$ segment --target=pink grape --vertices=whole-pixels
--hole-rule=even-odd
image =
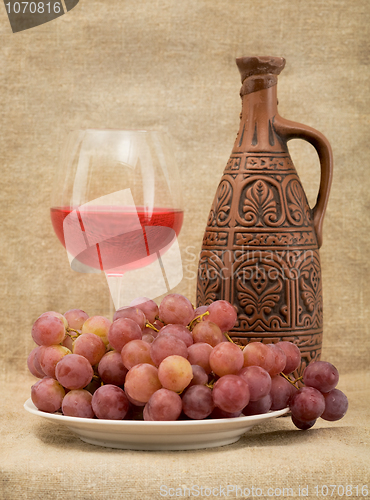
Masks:
[[[316,419],[321,416],[325,409],[325,400],[323,395],[316,389],[312,387],[302,387],[292,396],[289,406],[292,414],[298,421],[308,422]]]
[[[159,331],[158,336],[167,333],[179,338],[184,342],[187,347],[188,347],[193,344],[193,336],[185,326],[176,324],[170,324],[165,326]]]
[[[150,355],[155,365],[159,366],[162,361],[167,357],[171,355],[177,355],[182,356],[187,359],[188,355],[188,349],[185,344],[181,339],[170,334],[163,333],[156,338],[150,346]]]
[[[279,344],[267,344],[267,347],[272,351],[273,355],[274,362],[272,367],[268,370],[267,370],[271,377],[275,376],[283,371],[286,365],[286,355],[284,351],[277,345]]]
[[[167,324],[180,324],[186,326],[191,322],[194,317],[194,310],[192,305],[190,301],[185,297],[179,294],[168,294],[161,302],[159,308],[159,316],[162,321]]]
[[[211,345],[207,343],[195,343],[188,348],[188,358],[189,362],[193,365],[198,365],[202,367],[208,375],[211,371],[211,367],[209,361],[210,355],[213,349]]]
[[[223,341],[223,336],[220,328],[213,322],[208,321],[206,322],[201,322],[197,323],[193,329],[192,333],[193,337],[195,343],[207,343],[214,347],[219,344]]]
[[[141,339],[149,344],[151,344],[154,340],[155,337],[152,334],[148,333],[143,333],[142,337],[143,338]]]
[[[195,385],[188,388],[184,394],[182,400],[183,411],[185,415],[192,419],[203,419],[209,416],[212,412],[214,408],[214,403],[212,395],[212,391],[208,387],[201,385]]]
[[[84,333],[79,336],[73,343],[73,353],[78,354],[86,358],[92,366],[97,365],[104,355],[106,351],[106,347],[103,340],[98,336],[92,333]]]
[[[299,349],[297,345],[287,341],[282,341],[275,344],[279,347],[285,352],[286,358],[286,363],[285,368],[281,371],[285,374],[288,375],[298,369],[301,363],[301,354]]]
[[[81,330],[82,327],[84,323],[89,317],[87,313],[80,309],[70,309],[64,313],[64,317],[66,318],[69,327],[76,330]]]
[[[271,378],[271,387],[270,394],[272,399],[271,406],[271,410],[275,411],[286,408],[288,406],[291,399],[297,390],[296,388],[280,375],[276,375]]]
[[[223,376],[216,381],[213,388],[213,399],[216,406],[225,411],[233,413],[233,412],[242,411],[245,406],[249,403],[249,390],[248,385],[243,378],[237,375],[230,374]],[[193,386],[197,388],[202,386]]]
[[[331,421],[336,421],[341,419],[346,413],[348,409],[348,400],[344,393],[337,389],[333,389],[328,392],[323,394],[325,401],[325,409],[321,416],[324,420]]]
[[[31,335],[36,344],[41,345],[48,346],[52,345],[59,344],[64,340],[65,334],[65,327],[63,321],[57,317],[49,314],[40,316],[33,325]]]
[[[58,381],[62,386],[70,390],[81,389],[88,385],[91,381],[94,374],[92,366],[86,358],[77,354],[69,354],[61,359],[56,366],[55,374]]]
[[[35,368],[34,361],[35,355],[40,346],[33,348],[28,357],[27,362],[28,368],[32,375],[36,377],[41,379],[44,378],[45,374],[42,370],[39,370]]]
[[[119,420],[124,419],[129,409],[129,402],[124,391],[120,388],[114,385],[106,384],[95,391],[92,397],[92,408],[95,414],[98,419]]]
[[[200,306],[194,310],[194,318],[203,314],[208,311],[208,307],[207,305],[204,305]],[[201,319],[204,320],[204,317]]]
[[[201,366],[197,365],[191,365],[192,369],[193,376],[191,381],[190,382],[189,386],[196,385],[204,385],[208,383],[208,376],[204,369]]]
[[[64,415],[69,416],[83,418],[94,418],[94,413],[92,407],[92,394],[86,390],[82,389],[77,390],[72,390],[67,393],[64,398],[62,404],[62,411]]]
[[[339,375],[337,369],[331,364],[327,362],[321,361],[310,362],[303,372],[303,382],[306,386],[315,388],[321,392],[326,393],[330,391],[335,388],[337,384],[339,379]]]
[[[92,333],[96,335],[101,338],[106,346],[107,346],[109,342],[107,336],[108,338],[108,332],[110,327],[112,323],[106,318],[102,316],[92,316],[87,319],[84,323],[81,330],[82,333]]]
[[[238,373],[243,366],[244,359],[243,354],[239,347],[235,344],[229,342],[227,343],[222,342],[213,348],[209,358],[210,365],[213,372],[217,375],[221,377],[225,375],[234,374]],[[249,400],[249,394],[248,397]]]
[[[64,388],[53,378],[45,377],[34,384],[31,389],[31,397],[32,401],[37,408],[41,411],[53,413],[60,409],[65,392]]]
[[[46,375],[41,366],[41,360],[44,352],[47,347],[48,346],[39,346],[35,353],[33,361],[34,366],[36,370],[40,373],[43,373],[45,377]]]
[[[158,369],[152,365],[143,363],[143,364],[136,365],[127,372],[125,383],[125,391],[129,397],[141,403],[147,403],[155,391],[159,390],[162,386],[158,377]]]
[[[311,428],[315,424],[317,419],[312,420],[307,422],[301,421],[296,418],[292,415],[291,418],[294,425],[298,428],[302,430],[307,430]]]
[[[267,395],[260,399],[256,401],[250,401],[247,406],[243,409],[243,414],[246,416],[258,415],[266,413],[271,409],[272,399],[270,394],[267,394]]]
[[[182,411],[182,402],[181,398],[177,393],[167,389],[163,388],[158,390],[151,396],[144,409],[144,420],[149,421],[174,421],[178,419]]]
[[[243,367],[238,373],[247,383],[249,388],[250,396],[250,401],[256,401],[266,396],[270,392],[271,386],[271,378],[267,371],[262,368],[258,366]]]
[[[67,348],[72,352],[73,348],[73,340],[70,335],[67,334],[64,339],[62,343],[60,344]]]
[[[244,363],[243,367],[250,366],[259,366],[269,372],[272,368],[274,364],[274,358],[272,350],[265,344],[258,342],[253,342],[246,345],[243,349]]]
[[[127,318],[132,320],[137,323],[142,331],[145,327],[146,323],[146,319],[145,315],[143,311],[137,307],[134,307],[126,306],[121,308],[116,311],[113,317],[113,322],[121,318]]]
[[[98,372],[101,379],[105,384],[109,384],[113,385],[122,386],[124,385],[125,379],[128,369],[124,365],[122,361],[121,353],[117,351],[109,351],[102,357],[98,365]]]
[[[60,313],[53,311],[47,311],[49,312],[44,312],[44,313],[40,315],[40,317],[49,316],[53,316],[59,318],[63,323],[65,328],[69,327],[67,319]]]
[[[48,377],[56,378],[55,373],[57,363],[65,356],[72,353],[71,351],[65,347],[58,344],[58,345],[49,346],[45,348],[42,352],[40,359],[40,364],[43,371]]]
[[[134,366],[140,364],[144,363],[154,365],[154,363],[151,357],[151,345],[143,340],[133,340],[125,345],[121,351],[121,355],[122,361],[125,367],[129,370]]]
[[[160,364],[158,368],[158,377],[160,382],[164,388],[177,392],[183,391],[189,384],[193,377],[193,373],[191,365],[188,360],[181,356],[176,355],[172,355],[165,358]]]
[[[228,302],[224,300],[217,300],[209,305],[207,310],[210,314],[203,317],[205,321],[210,321],[218,325],[222,332],[227,332],[235,326],[237,319],[237,313],[235,308]]]
[[[112,323],[108,332],[108,340],[110,345],[117,351],[121,351],[124,346],[129,342],[133,340],[138,340],[142,339],[142,330],[136,322],[131,319],[127,318],[119,318]]]
[[[213,419],[235,418],[237,418],[243,416],[241,411],[233,412],[234,413],[226,412],[217,407],[215,407],[210,415],[210,418]]]
[[[143,311],[144,314],[146,318],[149,323],[153,324],[156,318],[159,314],[159,309],[157,304],[152,300],[145,297],[140,297],[138,298],[133,300],[130,304],[131,307],[135,307]]]

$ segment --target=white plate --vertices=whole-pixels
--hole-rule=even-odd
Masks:
[[[113,448],[136,450],[186,450],[217,447],[234,443],[239,440],[242,435],[256,425],[286,414],[289,408],[260,415],[225,419],[192,420],[182,421],[172,421],[168,422],[158,421],[102,420],[71,417],[56,413],[48,413],[37,410],[30,397],[23,406],[30,413],[64,425],[78,436],[81,440],[90,444]]]

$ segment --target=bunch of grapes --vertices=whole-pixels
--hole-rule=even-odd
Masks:
[[[67,416],[104,419],[142,419],[146,421],[170,421],[182,419],[229,418],[245,415],[255,415],[290,407],[293,421],[299,429],[309,429],[319,416],[327,420],[337,420],[343,416],[347,408],[347,398],[335,386],[339,379],[334,366],[324,362],[311,363],[306,369],[303,376],[305,387],[299,388],[291,375],[302,363],[299,348],[291,342],[279,342],[275,344],[251,343],[244,347],[238,345],[231,340],[227,333],[236,323],[237,315],[234,307],[223,299],[195,309],[187,298],[178,294],[168,294],[158,306],[152,299],[136,298],[129,306],[117,309],[112,322],[101,316],[88,316],[83,310],[71,309],[63,315],[53,311],[42,314],[32,326],[32,337],[37,345],[28,356],[28,368],[40,380],[31,387],[31,399],[39,410],[52,413],[58,411]]]

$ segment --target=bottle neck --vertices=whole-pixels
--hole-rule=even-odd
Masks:
[[[242,100],[242,109],[240,127],[234,146],[234,152],[287,152],[286,144],[284,144],[274,130],[274,122],[275,118],[278,114],[277,105],[277,87],[276,83],[270,86],[257,90],[255,85],[249,92],[244,90],[248,90],[247,80],[243,85],[241,92]]]

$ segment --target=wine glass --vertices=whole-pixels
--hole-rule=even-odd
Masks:
[[[183,220],[180,179],[168,135],[164,132],[140,130],[104,130],[88,129],[75,131],[69,134],[55,178],[50,212],[53,227],[57,236],[66,249],[71,268],[79,272],[105,273],[115,308],[127,305],[135,298],[141,296],[153,299],[167,292],[182,280],[181,257],[177,240]]]

